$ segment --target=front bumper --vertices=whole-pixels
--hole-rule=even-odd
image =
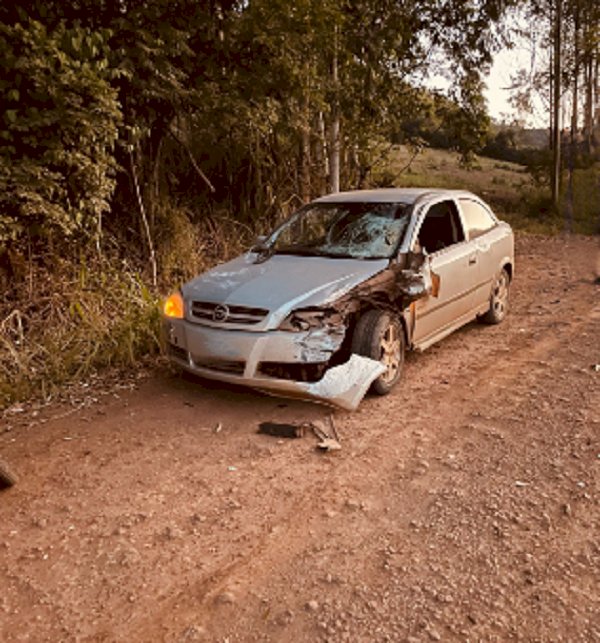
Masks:
[[[189,371],[205,378],[252,387],[283,396],[307,398],[341,407],[348,410],[355,410],[371,384],[385,369],[379,362],[353,354],[349,361],[344,364],[329,369],[318,382],[308,382],[274,378],[260,372],[262,363],[315,364],[327,362],[343,341],[344,334],[321,328],[296,333],[283,331],[252,332],[239,330],[231,330],[192,324],[183,320],[167,319],[163,323],[168,355],[171,361]]]

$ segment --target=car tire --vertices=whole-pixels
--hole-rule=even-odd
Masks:
[[[489,324],[500,324],[504,319],[508,311],[509,301],[510,276],[504,267],[495,279],[490,296],[489,310],[481,317],[482,321]]]
[[[17,479],[4,462],[0,460],[0,487],[10,487],[16,484]]]
[[[404,332],[400,319],[391,312],[380,310],[370,310],[363,314],[359,319],[355,327],[352,339],[352,352],[381,362],[388,369],[371,384],[371,391],[379,395],[384,395],[390,392],[400,379],[404,362],[405,344]]]

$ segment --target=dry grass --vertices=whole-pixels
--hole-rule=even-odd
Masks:
[[[524,166],[508,162],[478,156],[473,165],[467,168],[461,166],[459,154],[444,150],[423,148],[411,163],[412,154],[406,147],[398,146],[393,152],[391,165],[385,172],[384,181],[402,187],[435,187],[467,189],[478,194],[488,201],[496,212],[518,229],[534,233],[555,234],[565,229],[564,216],[553,211],[548,190],[538,185]],[[600,187],[600,164],[585,170],[576,170],[574,197],[574,232],[593,234],[600,230],[600,202],[597,197]],[[374,177],[375,183],[382,177]],[[561,212],[565,209],[562,203]]]
[[[17,301],[6,302],[0,310],[0,409],[16,401],[28,398],[47,399],[65,384],[88,376],[97,370],[109,366],[133,366],[146,356],[156,354],[159,346],[157,298],[149,291],[139,276],[125,265],[116,270],[109,262],[97,262],[92,265],[83,265],[76,270],[64,268],[50,272],[39,268],[29,275],[28,285]]]
[[[534,189],[533,181],[523,166],[478,156],[470,168],[461,167],[459,154],[450,151],[427,148],[423,148],[409,165],[412,154],[405,146],[398,146],[394,151],[389,172],[394,178],[395,185],[402,187],[431,187],[467,189],[481,195],[501,214],[515,211],[522,197],[523,191]]]
[[[150,279],[136,271],[125,261],[96,259],[78,266],[56,262],[51,269],[33,266],[17,293],[0,304],[0,409],[25,399],[47,400],[65,386],[88,378],[106,367],[134,367],[160,353],[160,305],[162,298],[181,283],[210,266],[238,254],[249,246],[253,235],[252,231],[227,217],[205,218],[200,225],[192,225],[182,213],[169,212],[171,224],[159,246],[158,258],[161,292],[155,292],[148,286]]]

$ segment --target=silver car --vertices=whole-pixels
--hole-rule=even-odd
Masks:
[[[423,350],[476,317],[495,325],[503,320],[508,310],[509,285],[514,275],[514,238],[509,224],[499,221],[487,204],[470,192],[438,189],[380,189],[332,194],[308,203],[246,253],[191,280],[165,301],[163,316],[167,353],[175,364],[206,378],[247,385],[278,394],[309,397],[353,410],[369,387],[377,394],[387,394],[401,378],[405,349]]]

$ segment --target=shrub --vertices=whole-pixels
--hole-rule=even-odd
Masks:
[[[0,243],[17,243],[23,239],[60,242],[75,232],[93,235],[99,228],[102,214],[109,209],[109,202],[114,186],[115,163],[112,151],[116,141],[121,116],[115,90],[110,86],[108,65],[105,50],[109,32],[96,32],[79,27],[67,29],[62,24],[50,32],[39,22],[31,20],[23,24],[0,24],[0,58],[4,62],[1,82],[2,114],[0,129]]]

